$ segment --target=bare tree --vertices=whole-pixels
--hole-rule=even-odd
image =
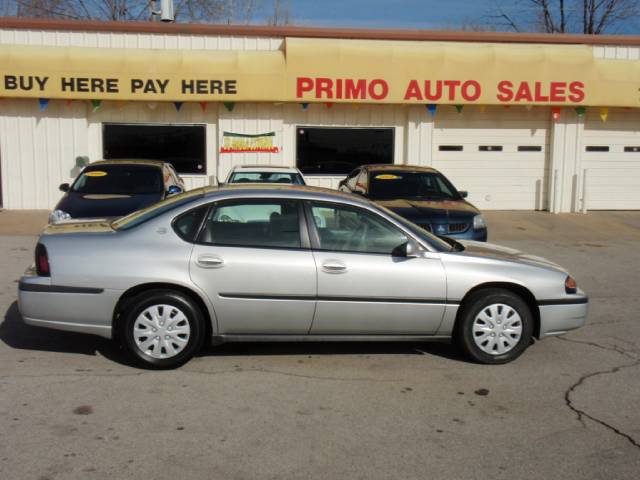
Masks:
[[[274,26],[279,25],[286,25],[290,24],[290,15],[289,0],[273,0],[273,15],[269,20],[269,24]]]
[[[516,31],[540,31],[548,33],[569,33],[602,34],[620,27],[640,14],[640,0],[516,0],[506,3],[497,1],[495,10],[490,16],[491,20],[498,26]]]
[[[4,14],[28,17],[61,18],[73,19],[125,21],[130,20],[148,20],[152,18],[152,10],[156,6],[154,0],[0,0],[0,12]],[[258,0],[174,0],[174,12],[176,21],[202,22],[250,23]],[[11,8],[12,2],[16,7]]]

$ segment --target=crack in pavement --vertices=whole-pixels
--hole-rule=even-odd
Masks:
[[[559,340],[589,346],[617,353],[635,361],[631,363],[617,366],[610,369],[593,372],[582,375],[578,380],[565,391],[564,399],[567,407],[576,414],[578,420],[585,428],[586,426],[583,418],[587,418],[611,431],[617,435],[625,439],[635,447],[640,449],[640,442],[631,436],[605,421],[590,414],[574,405],[571,397],[578,387],[582,386],[587,379],[602,375],[608,375],[616,373],[623,369],[632,368],[640,365],[640,359],[628,352],[616,346],[610,347],[601,345],[595,342],[580,341],[559,337],[555,337]]]

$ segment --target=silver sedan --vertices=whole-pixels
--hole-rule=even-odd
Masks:
[[[496,245],[441,240],[392,212],[364,199],[316,187],[244,186],[199,189],[170,198],[151,207],[115,221],[74,222],[47,227],[36,246],[36,263],[19,282],[19,307],[26,324],[117,338],[140,364],[157,368],[173,368],[189,360],[207,340],[215,343],[247,341],[399,341],[453,340],[471,360],[491,364],[506,363],[518,357],[535,339],[561,334],[584,325],[588,299],[565,269],[549,261]]]

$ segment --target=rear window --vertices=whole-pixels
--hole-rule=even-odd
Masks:
[[[87,167],[76,180],[70,189],[74,192],[84,194],[150,194],[159,193],[164,190],[164,186],[161,167],[149,165],[142,165],[129,164],[125,165],[99,165]]]
[[[204,195],[204,188],[199,188],[188,192],[172,196],[166,199],[156,203],[148,207],[116,220],[111,223],[111,227],[115,230],[126,230],[135,227],[164,213],[191,202]]]
[[[299,174],[286,172],[249,172],[241,171],[239,172],[234,172],[231,177],[228,183],[274,183],[283,184],[304,185],[302,178]]]

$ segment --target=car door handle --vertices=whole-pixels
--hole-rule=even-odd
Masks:
[[[321,268],[324,272],[329,273],[343,273],[347,271],[347,266],[343,263],[339,261],[334,260],[330,260],[323,263]]]
[[[224,260],[220,257],[209,255],[202,255],[197,258],[196,264],[203,268],[218,268],[224,266]]]

